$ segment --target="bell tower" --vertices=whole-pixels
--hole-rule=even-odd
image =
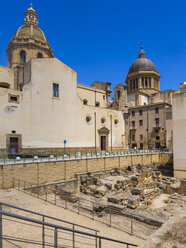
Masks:
[[[22,66],[23,65],[31,59],[34,58],[48,58],[53,57],[53,52],[50,46],[46,37],[42,31],[38,26],[38,16],[36,12],[33,8],[32,4],[30,4],[30,8],[27,9],[25,13],[25,20],[24,18],[25,23],[16,31],[11,40],[8,44],[6,52],[7,52],[8,66],[9,67],[14,68],[18,66]]]

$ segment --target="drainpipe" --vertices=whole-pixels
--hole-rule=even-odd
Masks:
[[[96,138],[96,111],[94,114],[94,120],[95,134],[95,153],[97,149]]]
[[[110,123],[111,137],[111,152],[112,150],[112,115],[110,115]]]
[[[147,140],[148,150],[149,148],[149,118],[148,105],[147,107]]]

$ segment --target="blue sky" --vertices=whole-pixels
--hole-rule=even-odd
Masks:
[[[113,87],[119,83],[124,82],[129,68],[133,61],[137,58],[140,47],[141,40],[147,57],[152,60],[161,76],[161,90],[170,89],[179,89],[179,83],[186,81],[186,1],[158,0],[147,1],[143,0],[139,1],[135,0],[131,1],[127,0],[81,0],[77,1],[71,0],[66,1],[60,0],[49,1],[47,0],[32,0],[33,6],[38,15],[39,26],[44,32],[54,52],[54,56],[58,58],[78,72],[78,82],[89,85],[96,80],[106,82],[111,82]],[[0,51],[0,65],[6,65],[6,54],[5,52],[7,44],[16,30],[24,23],[24,13],[29,6],[31,1],[24,0],[10,1],[1,1],[1,13],[0,18],[1,28]]]

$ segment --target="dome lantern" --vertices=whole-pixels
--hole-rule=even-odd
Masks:
[[[143,46],[141,45],[140,49],[141,47],[141,49],[138,54],[138,57],[141,58],[145,58],[145,51],[143,50]]]
[[[38,16],[36,12],[32,7],[32,4],[30,4],[30,8],[26,10],[28,11],[25,12],[25,20],[24,18],[25,24],[32,25],[30,24],[37,25],[38,25]]]

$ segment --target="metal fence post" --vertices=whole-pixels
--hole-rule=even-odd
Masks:
[[[45,185],[45,201],[47,201],[47,187]]]
[[[42,248],[46,247],[45,246],[45,228],[44,223],[42,226]],[[43,215],[42,220],[44,222],[45,221],[45,217]]]
[[[110,211],[110,228],[111,226],[111,220],[112,222],[111,217],[111,208]]]
[[[131,235],[133,235],[133,218],[131,213]]]
[[[92,217],[94,221],[94,201],[93,203],[93,208],[92,213],[93,211],[93,217]]]
[[[3,237],[3,233],[2,220],[2,214],[0,214],[0,248],[4,247],[3,246],[2,237]],[[2,205],[0,205],[0,209],[2,212]]]
[[[101,238],[99,238],[99,248],[101,248]]]
[[[78,199],[78,215],[80,211],[80,199]]]
[[[97,248],[97,236],[95,239],[95,247]],[[96,230],[95,232],[96,236],[98,232]]]
[[[54,233],[54,248],[58,248],[58,239],[57,232],[57,228],[55,228]]]
[[[19,191],[20,188],[20,180],[19,178],[18,189]]]
[[[75,248],[75,231],[74,233],[75,227],[73,223],[73,248]]]
[[[54,191],[55,195],[55,206],[56,204],[56,191]]]

